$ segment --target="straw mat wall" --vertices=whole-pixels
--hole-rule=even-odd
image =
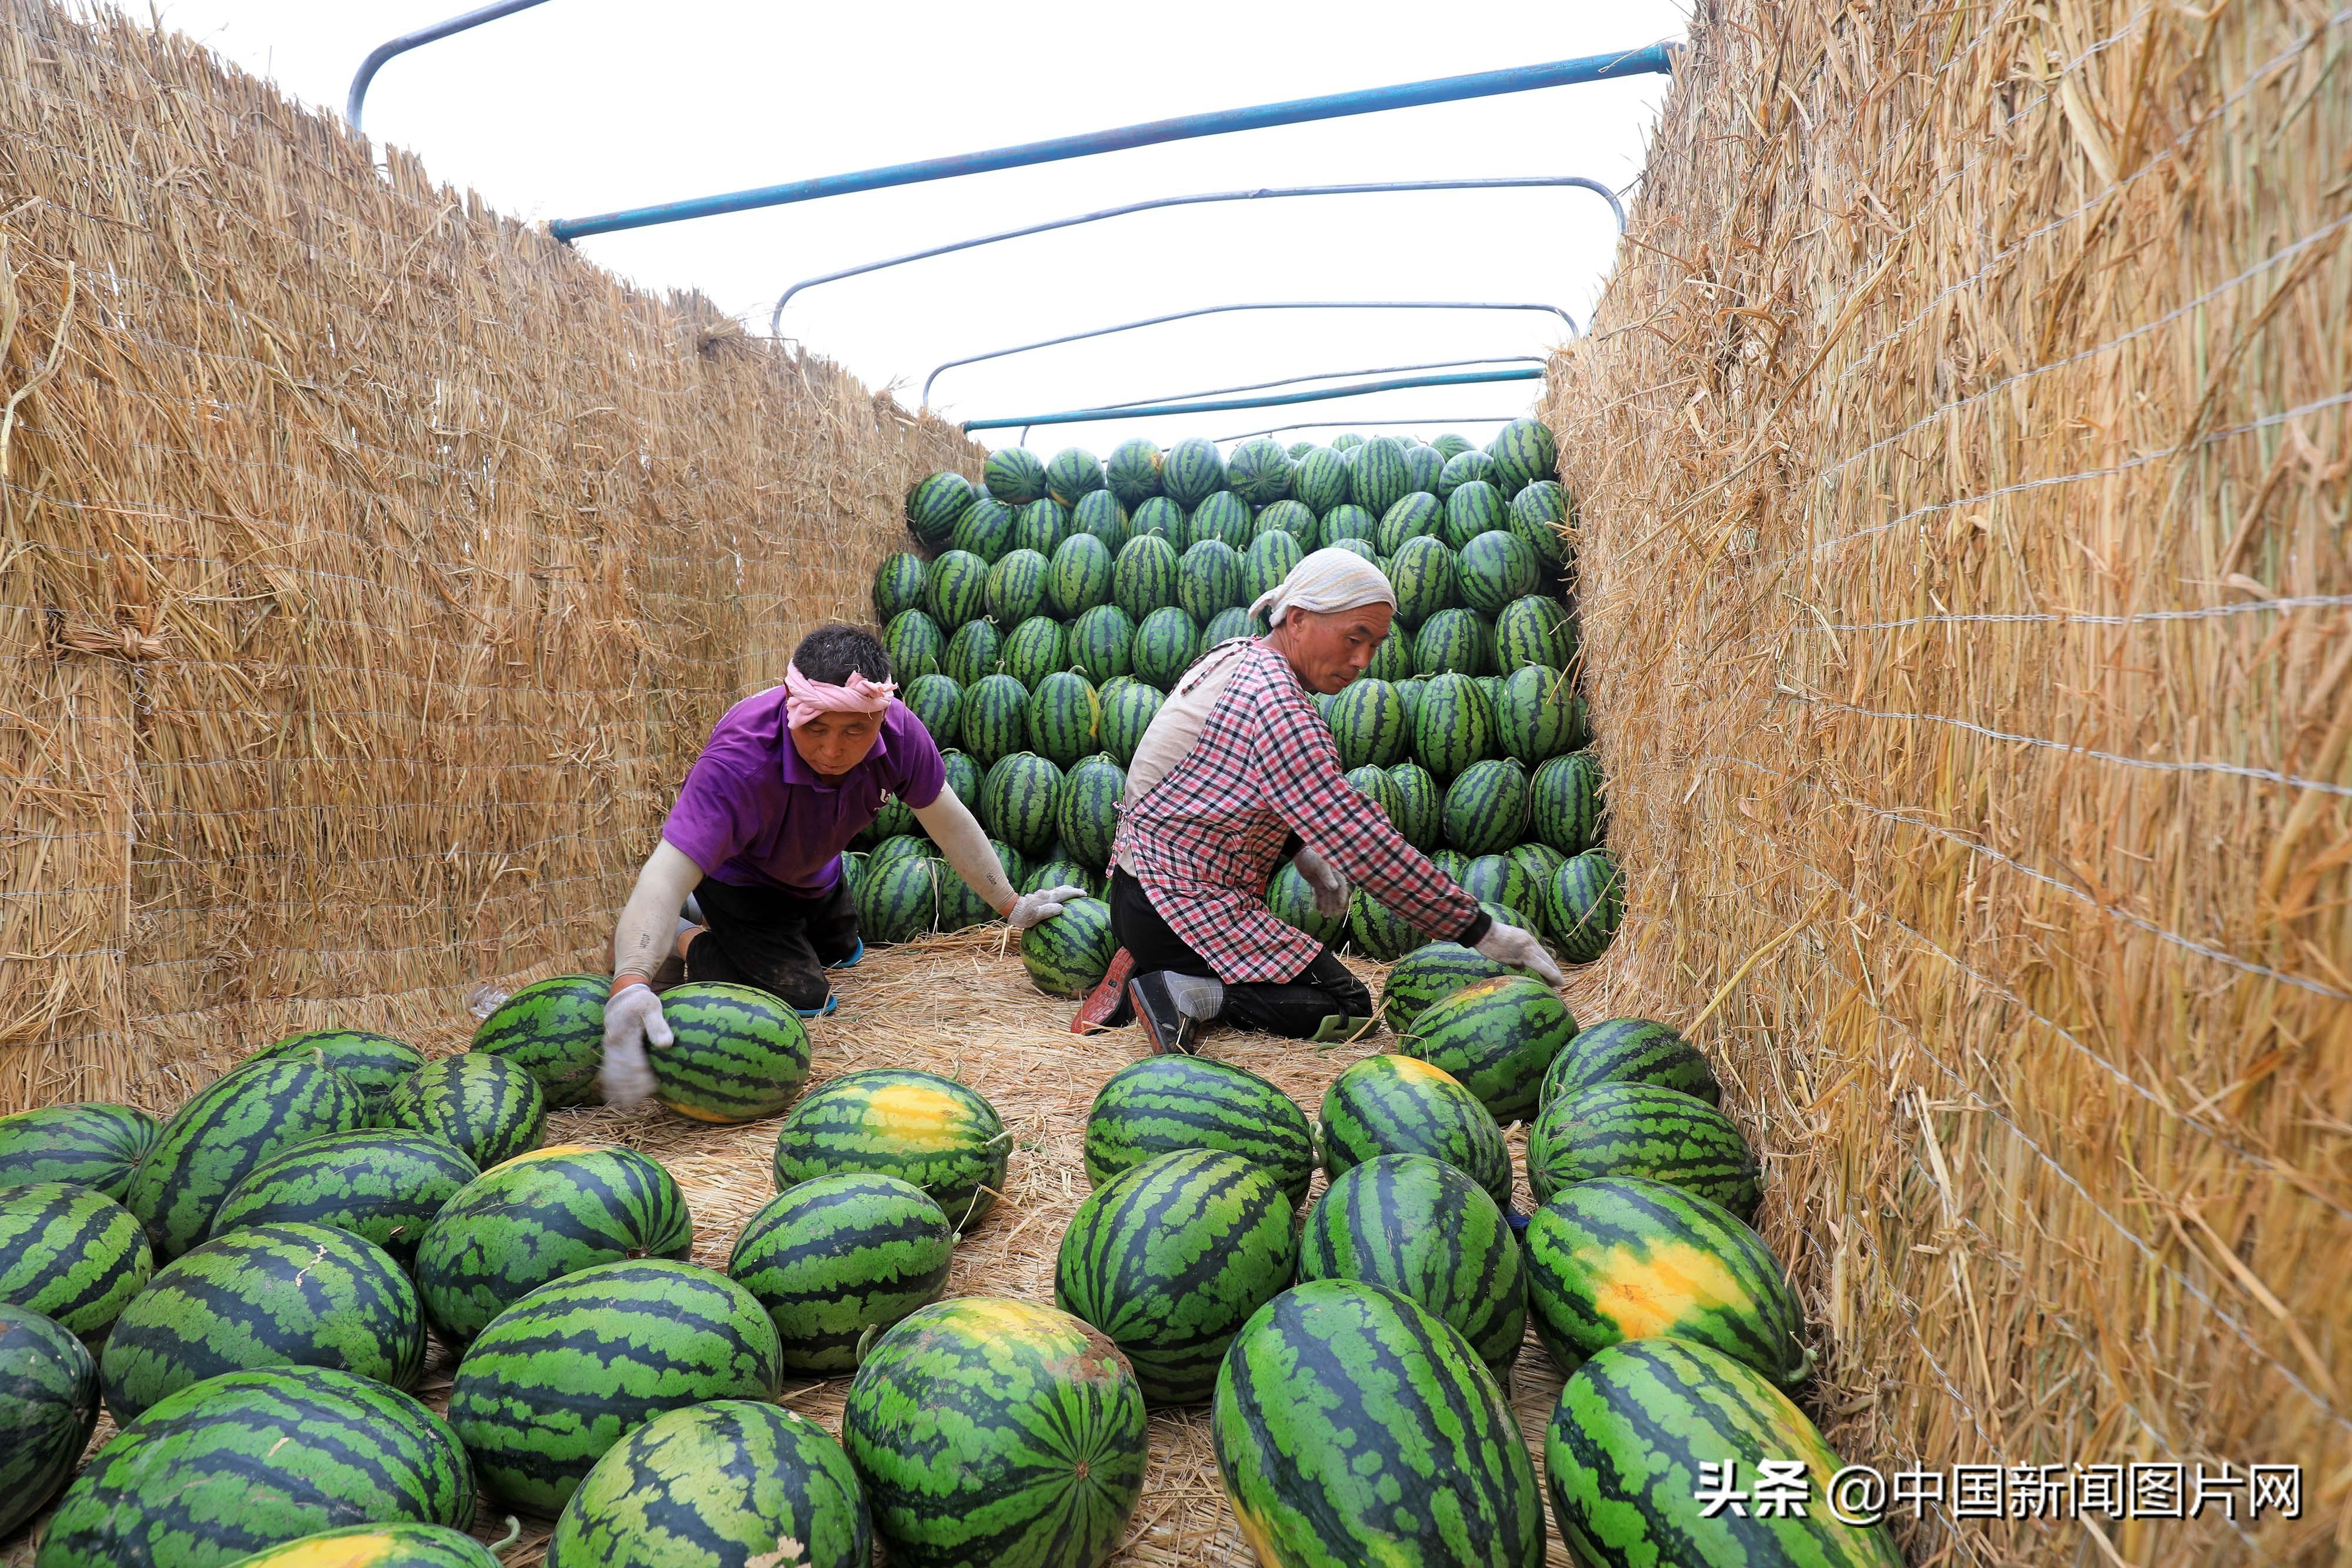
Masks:
[[[753,342],[701,298],[651,298],[392,155],[380,174],[367,144],[180,39],[107,16],[86,26],[36,0],[0,0],[0,1107],[124,1095],[165,1108],[251,1043],[333,1019],[413,1033],[462,1008],[469,986],[588,964],[707,727],[734,697],[776,681],[799,633],[826,617],[865,618],[871,567],[900,538],[899,498],[914,476],[947,465],[977,474],[978,450],[820,361]]]
[[[1548,403],[1576,495],[1589,674],[1633,905],[1612,965],[1616,994],[1667,1019],[1697,1016],[1777,1182],[1763,1221],[1834,1345],[1817,1405],[1847,1458],[1885,1466],[2161,1464],[2237,1466],[2236,1519],[1982,1519],[1948,1499],[1906,1531],[1915,1563],[2341,1563],[2352,1542],[2352,12],[2303,0],[2207,6],[2072,0],[1847,5],[1703,0],[1596,331],[1555,361]],[[2302,1464],[2302,1520],[2248,1516],[2247,1463]]]

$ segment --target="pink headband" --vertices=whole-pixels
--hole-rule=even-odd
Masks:
[[[816,682],[803,675],[795,665],[788,665],[785,680],[788,727],[797,729],[826,712],[878,713],[886,711],[898,691],[895,682],[872,682],[854,671],[845,685],[837,685]]]

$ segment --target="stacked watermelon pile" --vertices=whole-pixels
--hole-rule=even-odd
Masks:
[[[1618,872],[1598,842],[1603,784],[1574,685],[1578,634],[1566,602],[1568,496],[1557,481],[1554,437],[1536,420],[1516,420],[1482,451],[1461,438],[1338,437],[1328,447],[1249,440],[1226,455],[1206,440],[1123,443],[1105,463],[1074,447],[1044,463],[1022,447],[992,454],[979,489],[956,473],[934,474],[909,490],[906,517],[923,551],[892,555],[877,571],[872,597],[905,697],[948,757],[950,784],[973,805],[1017,887],[1076,884],[1100,894],[1126,765],[1168,690],[1197,656],[1226,638],[1264,632],[1244,607],[1316,548],[1350,549],[1389,574],[1400,601],[1394,627],[1362,677],[1338,695],[1316,698],[1352,781],[1498,916],[1545,934],[1570,963],[1597,958],[1613,936],[1622,904]],[[977,923],[988,915],[928,852],[911,813],[894,807],[851,864],[869,939],[893,940]],[[1320,920],[1302,880],[1285,871],[1269,888],[1269,904],[1285,920],[1383,962],[1400,957],[1424,938],[1364,897],[1344,923]],[[1087,971],[1093,943],[1075,961],[1032,964],[1047,990],[1066,991]]]

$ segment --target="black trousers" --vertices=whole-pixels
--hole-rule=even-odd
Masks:
[[[685,964],[688,980],[739,983],[770,992],[799,1010],[822,1008],[829,993],[827,966],[849,958],[858,950],[861,939],[855,903],[845,876],[826,896],[810,900],[772,889],[734,886],[705,877],[694,892],[707,928],[689,945]]]
[[[1371,994],[1327,947],[1290,982],[1226,983],[1223,1019],[1242,1028],[1298,1039],[1344,1038],[1374,1014]],[[1132,956],[1136,975],[1161,971],[1214,978],[1213,967],[1181,939],[1157,912],[1141,884],[1123,870],[1113,868],[1108,896],[1116,937]]]

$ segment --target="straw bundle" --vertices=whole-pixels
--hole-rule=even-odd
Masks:
[[[1730,1100],[1778,1178],[1761,1221],[1834,1343],[1819,1406],[1843,1454],[1884,1468],[2143,1463],[2236,1468],[2235,1519],[1971,1518],[1948,1500],[1906,1530],[1915,1563],[2340,1563],[2352,1545],[2352,11],[2294,0],[2262,6],[1708,0],[1678,70],[1626,246],[1591,336],[1555,359],[1546,403],[1576,496],[1587,664],[1632,902],[1611,985],[1668,1019],[1715,1008],[1701,1038],[1737,1084]],[[2303,1518],[2249,1517],[2247,1464],[2301,1464]]]
[[[252,1042],[336,1020],[411,1033],[462,1009],[468,987],[589,965],[709,723],[734,698],[776,681],[799,634],[824,618],[867,619],[868,573],[900,538],[905,487],[940,466],[978,473],[979,450],[819,360],[753,340],[699,297],[650,298],[446,186],[394,150],[380,174],[367,143],[181,39],[108,16],[84,25],[36,0],[0,0],[0,1109],[105,1096],[168,1106]]]

